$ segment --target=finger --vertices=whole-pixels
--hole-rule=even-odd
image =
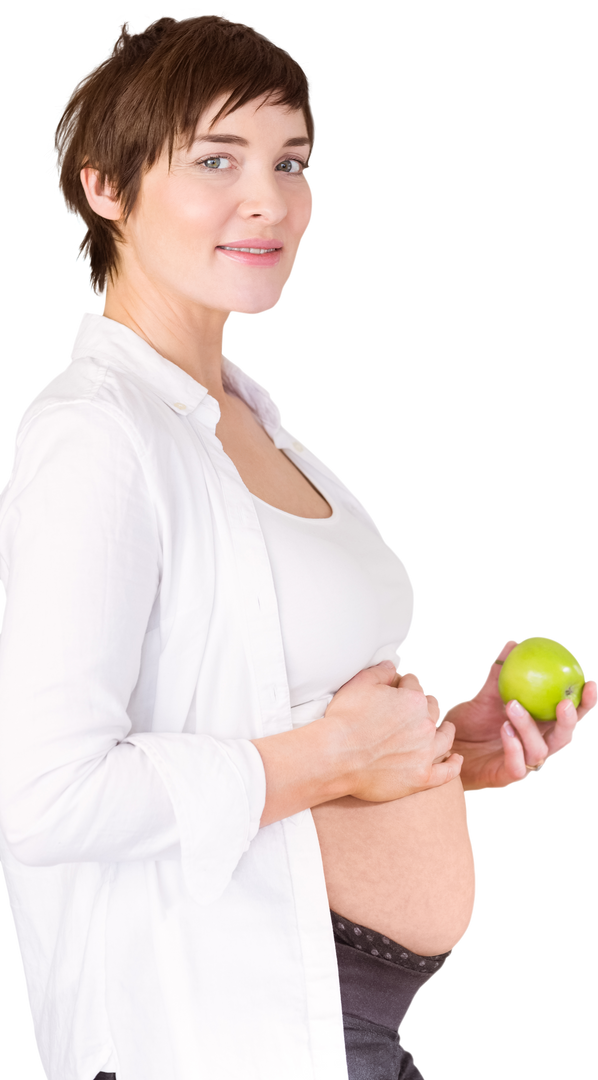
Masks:
[[[433,764],[431,769],[429,782],[426,788],[439,787],[449,782],[459,776],[464,759],[462,755],[454,753],[445,761]]]
[[[434,696],[430,695],[426,695],[429,711],[430,716],[436,725],[440,715],[440,711],[438,701]]]
[[[493,686],[497,685],[502,665],[509,654],[518,643],[512,640],[507,642],[492,665],[487,680],[486,686],[490,685]]]
[[[558,703],[556,710],[556,721],[549,733],[544,737],[550,754],[555,753],[571,742],[576,725],[578,721],[578,713],[572,701],[565,699]]]
[[[397,685],[399,688],[412,689],[423,693],[423,690],[417,677],[414,674],[410,673],[399,677]]]
[[[450,751],[446,752],[446,753],[439,755],[433,759],[433,764],[435,764],[446,761],[450,756]]]
[[[517,643],[516,641],[510,640],[505,645],[494,662],[493,666],[502,666],[506,658],[512,650],[516,647]]]
[[[425,690],[425,696],[427,699],[427,703],[432,710],[434,710],[434,715],[437,716],[438,724],[443,714],[443,704],[440,700],[437,693],[433,693],[432,690]]]
[[[523,746],[525,760],[528,765],[534,766],[545,760],[549,753],[548,746],[535,721],[519,702],[512,700],[505,705],[508,719],[516,730],[518,736]]]
[[[490,662],[486,670],[486,674],[476,690],[477,694],[489,680],[491,685],[495,680],[498,683],[502,665],[508,655],[519,643],[518,637],[507,637],[494,657]]]
[[[598,680],[594,678],[588,678],[584,687],[582,695],[582,699],[577,709],[577,723],[582,724],[584,720],[598,709]]]
[[[457,732],[457,728],[454,725],[451,720],[440,720],[434,739],[434,748],[437,752],[436,756],[441,753],[447,754],[454,741],[454,736]],[[438,743],[438,735],[442,736],[440,743]],[[444,746],[445,750],[440,749]]]
[[[504,771],[511,780],[520,780],[524,778],[528,775],[528,771],[526,767],[524,748],[513,727],[508,720],[501,725],[500,731],[504,754]]]

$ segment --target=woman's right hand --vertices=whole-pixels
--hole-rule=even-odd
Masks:
[[[439,712],[438,703],[434,697],[425,695],[416,677],[412,673],[398,678],[393,662],[385,661],[360,672],[340,688],[327,707],[324,718],[314,723],[335,724],[339,753],[339,765],[347,770],[348,793],[363,800],[375,802],[392,801],[414,793],[443,785],[459,775],[463,759],[461,755],[450,752],[455,734],[455,726],[448,720],[436,728]]]

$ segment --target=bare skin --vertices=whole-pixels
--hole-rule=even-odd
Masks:
[[[226,453],[233,461],[242,479],[250,491],[260,499],[289,513],[306,518],[325,518],[330,516],[332,511],[327,502],[283,452],[277,448],[246,404],[233,395],[225,394],[221,403],[221,417],[216,430]]]
[[[467,828],[463,787],[458,777],[446,785],[387,803],[370,803],[350,796],[311,808],[321,847],[330,908],[355,922],[370,926],[420,955],[435,955],[450,950],[464,934],[470,920],[474,897],[474,866]]]

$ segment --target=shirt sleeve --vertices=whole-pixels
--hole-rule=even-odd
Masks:
[[[19,446],[12,477],[0,504],[0,561],[7,599],[0,643],[0,827],[15,858],[33,867],[84,861],[114,862],[149,859],[182,859],[187,883],[197,901],[207,904],[220,895],[257,830],[265,799],[265,776],[261,756],[249,739],[216,739],[207,734],[134,732],[126,709],[139,677],[143,644],[160,585],[161,548],[156,513],[149,494],[140,453],[120,421],[95,403],[50,405],[28,424]]]

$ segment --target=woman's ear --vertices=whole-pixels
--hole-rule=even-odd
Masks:
[[[81,182],[89,204],[93,211],[104,218],[115,221],[121,219],[121,210],[119,202],[114,192],[114,188],[108,183],[102,184],[98,170],[85,166],[80,173]]]

